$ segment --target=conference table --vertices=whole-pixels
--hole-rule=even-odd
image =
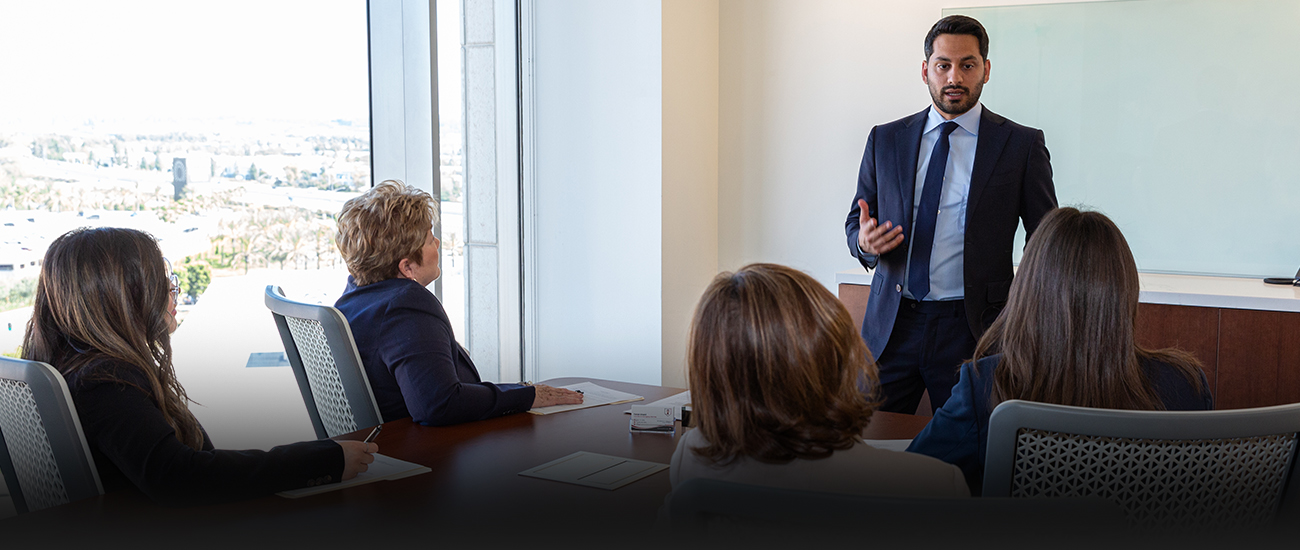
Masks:
[[[409,418],[388,422],[376,440],[382,454],[427,466],[431,472],[392,481],[381,481],[298,499],[271,496],[244,502],[187,508],[162,508],[135,491],[118,492],[0,521],[0,539],[67,543],[169,537],[220,546],[233,543],[271,546],[317,542],[333,547],[346,543],[364,544],[373,540],[426,542],[560,544],[570,537],[584,537],[582,546],[592,545],[594,537],[652,531],[660,508],[671,488],[667,469],[612,491],[522,476],[518,473],[579,451],[668,464],[684,429],[669,434],[629,432],[628,403],[544,415],[518,414],[448,427],[429,427],[415,424]],[[910,439],[926,425],[930,417],[877,412],[863,435],[868,439]],[[544,382],[556,386],[587,382],[645,397],[642,405],[679,393],[681,389],[584,378],[561,378]],[[370,429],[363,429],[338,439],[363,439]]]

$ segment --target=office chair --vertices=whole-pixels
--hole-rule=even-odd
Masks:
[[[1300,404],[1223,411],[1134,411],[1086,408],[1012,400],[1000,404],[991,415],[984,478],[984,496],[1023,498],[1099,496],[1122,506],[1131,525],[1142,528],[1206,530],[1266,527],[1286,519],[1294,521],[1300,502],[1300,465],[1297,461],[1297,435],[1300,431]]]
[[[965,498],[882,497],[838,494],[767,487],[698,478],[683,483],[669,495],[667,515],[673,530],[696,539],[716,540],[734,545],[748,540],[766,548],[773,538],[817,536],[836,539],[849,538],[861,545],[864,540],[876,544],[892,541],[914,544],[919,536],[924,536],[927,546],[937,540],[963,541],[978,533],[982,543],[1030,540],[1034,535],[1098,539],[1126,533],[1124,514],[1112,503],[1096,498],[1042,500]]]
[[[61,374],[46,363],[0,357],[0,466],[15,509],[21,514],[103,494],[103,489],[65,380]]]
[[[318,438],[324,439],[382,423],[382,419],[347,321],[343,314],[333,307],[289,300],[278,286],[268,285],[265,292],[265,304],[272,312],[289,360]]]

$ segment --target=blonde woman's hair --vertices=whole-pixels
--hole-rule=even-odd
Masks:
[[[797,458],[819,459],[856,445],[876,406],[877,369],[845,306],[822,285],[803,272],[776,264],[752,264],[732,273],[720,273],[707,288],[696,309],[691,328],[687,360],[693,405],[706,445],[692,450],[704,459],[722,465],[744,456],[768,463],[784,463]]]
[[[33,315],[28,323],[22,349],[22,358],[49,363],[66,376],[80,376],[129,384],[150,395],[179,440],[194,449],[203,449],[204,436],[199,424],[188,408],[189,399],[174,372],[170,342],[171,285],[167,268],[155,239],[142,231],[119,228],[81,228],[62,235],[51,244],[45,256],[36,291]],[[110,369],[83,370],[106,360],[126,363],[144,375],[148,388],[118,378]]]
[[[406,259],[418,265],[422,262],[421,250],[429,233],[437,221],[436,201],[430,194],[395,180],[385,180],[365,193],[346,202],[338,218],[337,246],[357,286],[361,286],[398,277],[400,260]]]

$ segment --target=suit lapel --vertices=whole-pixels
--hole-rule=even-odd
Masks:
[[[1010,130],[1004,126],[1005,119],[984,107],[981,118],[977,146],[967,201],[967,213],[966,220],[968,233],[970,223],[983,190],[988,184],[997,161],[1003,149],[1011,134]]]
[[[898,173],[900,177],[899,183],[902,200],[904,234],[911,233],[917,167],[919,159],[920,140],[925,126],[925,122],[929,108],[905,119],[903,130],[896,135],[895,149],[898,155]]]

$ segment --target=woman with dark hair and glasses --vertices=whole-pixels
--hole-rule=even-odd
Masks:
[[[170,336],[177,327],[175,315],[179,281],[166,264],[154,238],[140,231],[116,228],[75,229],[53,241],[45,256],[22,350],[24,359],[47,362],[64,374],[102,483],[107,492],[133,486],[155,500],[167,504],[194,504],[236,500],[351,478],[368,469],[378,446],[357,441],[320,440],[280,446],[268,451],[217,451],[188,407],[188,399],[174,372]]]
[[[1012,399],[1085,407],[1137,410],[1209,410],[1214,407],[1200,363],[1188,353],[1176,349],[1148,350],[1138,345],[1135,336],[1139,289],[1138,273],[1131,251],[1118,227],[1103,214],[1065,207],[1047,214],[1030,240],[1010,290],[1007,306],[977,344],[973,361],[963,364],[952,395],[908,449],[961,467],[975,495],[981,491],[990,412],[1000,403]]]

